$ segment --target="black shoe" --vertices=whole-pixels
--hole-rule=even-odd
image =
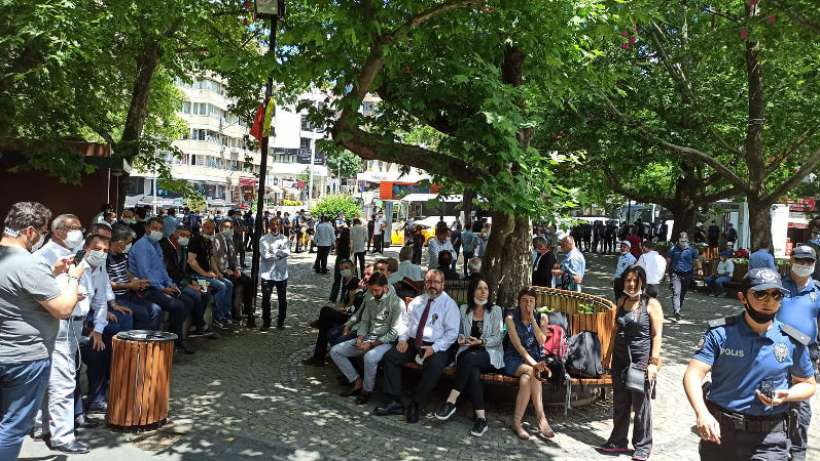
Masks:
[[[29,435],[32,439],[37,440],[44,440],[44,439],[49,437],[49,434],[43,432],[43,430],[42,426],[34,426],[29,433]]]
[[[91,429],[99,427],[101,425],[98,421],[88,418],[83,415],[79,415],[81,416],[76,417],[74,421],[74,430],[81,429]]]
[[[187,355],[190,355],[195,353],[195,352],[186,341],[180,341],[177,345],[177,350]]]
[[[107,413],[107,403],[104,401],[100,402],[97,402],[89,404],[87,409],[86,412],[91,413],[100,413],[104,414]]]
[[[340,396],[345,397],[358,396],[362,391],[362,387],[356,388],[355,387],[344,391],[340,393]]]
[[[362,390],[358,396],[355,400],[356,405],[363,405],[369,402],[372,393],[365,391]]]
[[[310,358],[302,360],[302,364],[306,366],[312,366],[321,367],[325,366],[326,363],[324,359],[320,359],[315,357],[310,357]],[[348,384],[346,380],[345,379],[345,384]]]
[[[277,324],[276,327],[277,330],[284,330],[285,328],[284,324]]]
[[[264,322],[260,328],[260,331],[267,331],[270,327],[271,326],[270,322]]]
[[[88,446],[83,443],[76,440],[68,444],[60,445],[51,445],[50,440],[45,443],[51,451],[56,451],[69,454],[85,454],[90,452]]]
[[[476,437],[481,437],[488,430],[488,426],[487,422],[485,418],[477,418],[474,423],[472,428],[470,434]]]
[[[677,322],[679,322],[681,318],[681,317],[680,313],[675,313],[674,315],[676,323]]]
[[[449,419],[456,411],[456,405],[449,402],[445,401],[440,408],[435,414],[435,416],[438,420],[445,421]]]
[[[395,401],[391,401],[390,403],[382,407],[375,408],[373,414],[377,416],[403,415],[405,412],[404,406],[400,403]]]
[[[406,422],[410,424],[416,424],[419,420],[419,404],[416,402],[412,402],[407,406],[406,418]]]

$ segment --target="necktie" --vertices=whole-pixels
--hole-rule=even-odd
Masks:
[[[424,331],[433,299],[431,297],[428,301],[420,319],[419,323],[415,337],[415,345],[418,350],[423,344],[423,339]]]

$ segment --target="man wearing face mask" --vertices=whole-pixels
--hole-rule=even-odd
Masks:
[[[131,310],[133,317],[133,324],[135,329],[148,330],[159,330],[160,326],[162,311],[159,306],[140,297],[139,293],[150,286],[150,282],[146,279],[142,279],[135,277],[128,272],[128,254],[131,248],[134,237],[133,230],[127,225],[116,223],[112,228],[108,255],[106,266],[112,289],[115,296],[115,302]]]
[[[552,275],[551,271],[553,266],[557,261],[547,242],[543,237],[536,237],[533,241],[533,245],[535,250],[535,254],[533,262],[532,283],[535,286],[549,287],[551,284]],[[465,255],[467,253],[465,249]]]
[[[0,245],[0,322],[3,326],[0,330],[0,390],[0,459],[7,460],[17,459],[24,436],[32,429],[35,413],[40,407],[48,385],[52,354],[62,319],[68,319],[79,299],[79,281],[87,268],[87,264],[71,265],[71,257],[60,257],[50,266],[30,252],[41,248],[52,212],[38,202],[19,202],[12,205],[4,221],[4,228]]]
[[[192,280],[192,274],[187,262],[188,249],[191,233],[189,227],[177,227],[171,236],[160,241],[160,246],[162,250],[164,263],[168,274],[176,285],[182,289],[181,299],[193,306],[191,314],[191,323],[195,329],[193,335],[203,335],[208,333],[204,313],[209,300],[207,292],[203,294],[200,286]],[[208,338],[215,339],[214,335],[209,334]]]
[[[252,306],[251,279],[241,271],[237,256],[235,236],[236,229],[232,220],[226,219],[220,225],[221,231],[214,240],[214,257],[218,264],[217,270],[233,284],[234,290],[232,301],[232,315],[234,321],[239,322],[243,313],[250,315]]]
[[[108,247],[108,239],[97,235],[91,235],[85,242],[83,263],[90,267],[79,280],[79,291],[84,295],[77,303],[68,319],[61,322],[54,349],[51,355],[51,367],[46,395],[41,407],[42,417],[43,439],[52,450],[73,454],[88,453],[88,446],[75,440],[75,410],[74,393],[76,385],[75,375],[79,366],[76,361],[84,322],[92,309],[95,313],[93,317],[93,330],[89,335],[92,347],[99,352],[105,349],[102,333],[107,324],[107,297],[108,293],[107,278],[99,276],[99,272],[104,270]],[[54,252],[46,251],[46,247],[34,254],[47,264],[55,263]]]
[[[698,250],[690,246],[686,232],[681,232],[679,238],[677,245],[670,250],[667,258],[668,262],[667,266],[672,274],[670,275],[674,317],[676,322],[680,320],[682,306],[688,289],[691,284],[696,268],[699,275],[703,275],[698,258]]]
[[[224,277],[219,270],[219,264],[214,253],[214,248],[216,236],[216,227],[214,221],[206,220],[202,222],[200,234],[191,238],[188,245],[187,263],[196,278],[207,280],[210,288],[213,292],[215,302],[213,316],[213,324],[219,328],[227,328],[232,324],[231,316],[233,301],[233,283]]]
[[[356,403],[361,405],[367,403],[375,386],[375,378],[379,363],[384,355],[392,346],[398,336],[402,313],[402,301],[388,287],[387,277],[381,273],[376,273],[368,280],[368,288],[372,296],[366,299],[360,315],[355,338],[335,345],[330,352],[331,358],[353,387],[341,394],[346,397],[357,395]],[[353,366],[349,358],[364,356],[364,377],[362,378]]]
[[[697,417],[697,431],[701,439],[699,450],[702,460],[745,460],[750,459],[787,460],[789,455],[789,404],[811,399],[815,392],[815,372],[807,349],[811,339],[799,330],[776,319],[782,297],[787,294],[777,272],[768,268],[751,269],[744,279],[742,290],[737,297],[744,306],[744,312],[740,315],[710,321],[708,330],[701,341],[684,375],[684,388]],[[705,396],[702,386],[703,379],[711,371],[712,382]]]
[[[817,339],[818,333],[818,318],[820,318],[820,288],[812,277],[817,259],[815,250],[807,245],[798,245],[793,251],[791,258],[791,269],[788,275],[783,276],[783,286],[790,292],[783,298],[780,310],[777,314],[777,319],[784,324],[793,325],[809,338],[808,350],[816,375],[818,359],[820,355]],[[798,413],[798,422],[796,430],[792,432],[790,453],[792,461],[804,461],[806,457],[808,433],[812,412],[809,399],[792,404],[793,409]]]
[[[170,330],[178,336],[177,343],[178,349],[187,354],[194,353],[185,340],[183,325],[186,318],[193,310],[193,305],[187,302],[186,298],[180,296],[182,292],[175,284],[168,274],[164,264],[161,248],[159,244],[163,237],[163,227],[162,218],[154,217],[147,221],[145,228],[145,235],[136,242],[128,253],[128,270],[135,276],[149,281],[149,287],[144,290],[144,299],[160,306],[163,311],[169,312],[170,322]]]
[[[280,220],[272,217],[269,227],[269,233],[260,238],[260,273],[262,292],[262,307],[263,321],[262,330],[270,329],[271,322],[271,299],[273,288],[277,288],[278,308],[277,329],[283,329],[287,311],[288,258],[290,254],[290,246],[289,241],[281,232],[282,225]]]
[[[615,271],[613,274],[613,285],[616,302],[624,294],[624,282],[622,276],[625,270],[636,263],[638,261],[631,252],[632,244],[627,240],[623,240],[620,245],[620,255],[618,259]]]

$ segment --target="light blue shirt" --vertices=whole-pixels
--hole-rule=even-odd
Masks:
[[[777,267],[773,256],[768,250],[764,249],[760,249],[750,254],[748,270],[751,270],[757,268],[770,268],[777,271]]]
[[[173,216],[168,215],[163,218],[163,234],[165,238],[169,238],[173,234],[177,228],[179,224],[177,218]]]
[[[586,268],[586,262],[584,256],[577,248],[574,248],[566,254],[562,263],[561,268],[563,272],[567,273],[572,277],[577,276],[584,277]]]
[[[671,261],[671,268],[674,273],[685,273],[692,272],[694,268],[694,263],[698,256],[698,250],[691,246],[682,249],[679,245],[675,245],[672,249],[669,254]]]
[[[817,322],[820,315],[820,289],[813,279],[809,278],[807,285],[800,290],[788,274],[782,278],[783,287],[789,291],[789,294],[782,299],[780,308],[777,314],[777,319],[786,324],[794,327],[798,329],[809,337],[812,344],[817,344],[818,327]]]
[[[134,243],[128,254],[128,269],[134,276],[148,280],[153,288],[160,289],[171,286],[175,286],[173,281],[168,274],[164,262],[160,245],[150,240],[147,234]]]
[[[613,275],[615,279],[616,278],[620,278],[623,273],[629,266],[634,265],[637,261],[635,257],[631,253],[627,252],[619,257],[617,264],[616,269]]]

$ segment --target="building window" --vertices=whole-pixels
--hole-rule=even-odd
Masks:
[[[181,112],[186,114],[190,113],[191,107],[191,103],[188,101],[183,101],[182,104],[181,108]]]

